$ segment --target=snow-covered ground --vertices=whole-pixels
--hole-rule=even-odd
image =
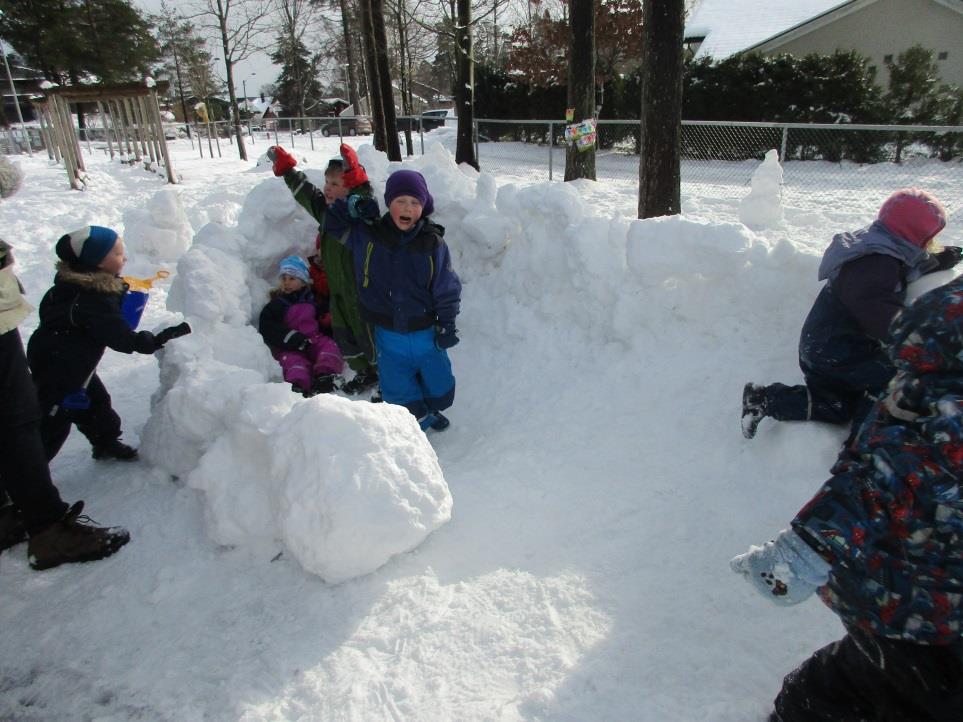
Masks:
[[[149,276],[162,267],[175,273],[155,288],[141,326],[151,328],[189,318],[196,333],[171,344],[161,359],[107,353],[99,369],[125,422],[125,440],[143,443],[144,459],[134,464],[93,462],[85,439],[75,431],[51,468],[66,500],[84,499],[95,520],[129,527],[133,541],[110,560],[34,573],[22,545],[0,555],[0,720],[710,720],[721,722],[763,720],[784,674],[842,630],[835,616],[814,600],[789,610],[770,606],[729,570],[727,559],[777,532],[822,483],[845,432],[829,425],[763,423],[756,440],[743,440],[737,418],[743,382],[796,381],[795,337],[817,291],[817,258],[834,233],[869,223],[890,188],[826,196],[815,206],[779,205],[778,187],[760,176],[751,203],[710,184],[683,188],[683,217],[637,222],[631,184],[533,183],[500,171],[495,176],[458,168],[440,144],[409,163],[426,175],[464,287],[459,344],[451,353],[459,387],[448,431],[425,438],[398,409],[339,398],[299,399],[270,378],[275,371],[248,322],[263,300],[277,257],[312,246],[314,226],[265,166],[229,159],[200,159],[187,141],[171,143],[182,184],[172,188],[159,175],[88,154],[88,190],[68,191],[65,172],[42,156],[18,159],[27,175],[20,194],[0,202],[0,235],[15,246],[21,279],[35,305],[52,280],[53,244],[62,233],[92,222],[116,227],[129,243],[128,275]],[[315,139],[315,151],[296,148],[305,169],[316,174],[337,151],[338,139]],[[392,166],[354,139],[379,191]],[[963,245],[959,222],[941,234],[944,244]],[[948,167],[933,163],[920,171],[945,179]],[[928,286],[949,280],[949,272],[925,279]]]

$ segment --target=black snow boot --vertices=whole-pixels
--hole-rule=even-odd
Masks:
[[[756,385],[750,382],[744,386],[743,395],[743,403],[741,421],[743,437],[751,440],[755,435],[760,422],[767,414],[767,403],[765,387]]]
[[[27,535],[25,526],[18,510],[11,504],[6,504],[0,507],[0,551],[7,549],[20,543],[27,540]]]
[[[350,395],[355,395],[360,393],[377,384],[379,379],[376,367],[370,366],[355,374],[353,378],[342,386],[342,391]]]
[[[37,570],[49,569],[63,564],[98,560],[110,556],[130,540],[129,531],[120,527],[97,527],[92,520],[82,514],[83,502],[79,501],[70,508],[62,519],[29,536],[28,553],[30,566]]]
[[[333,374],[323,374],[315,377],[312,386],[312,394],[321,394],[333,392],[336,388],[336,384],[337,376]]]
[[[133,461],[138,459],[138,453],[136,449],[122,442],[118,439],[114,439],[106,442],[94,445],[92,449],[92,456],[94,459],[101,460],[111,459],[125,461]]]

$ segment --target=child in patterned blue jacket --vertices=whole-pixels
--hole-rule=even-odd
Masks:
[[[769,599],[782,605],[798,603],[818,591],[823,601],[841,618],[847,633],[843,639],[819,650],[786,678],[771,720],[778,722],[810,722],[846,720],[961,720],[963,713],[963,494],[959,480],[963,477],[963,276],[925,295],[896,317],[890,329],[889,357],[897,372],[882,399],[875,404],[850,445],[840,454],[830,478],[775,540],[733,559],[732,566]]]
[[[459,342],[455,321],[460,309],[461,282],[453,269],[443,227],[430,220],[434,201],[420,172],[402,169],[389,176],[384,197],[389,210],[381,217],[375,200],[354,190],[369,180],[353,149],[343,143],[344,185],[350,189],[348,198],[325,206],[324,213],[325,229],[346,244],[352,253],[362,318],[373,325],[383,401],[405,406],[416,418],[422,429],[445,430],[450,422],[442,412],[454,403],[455,380],[447,350]],[[277,177],[295,172],[296,160],[279,146],[270,149]]]

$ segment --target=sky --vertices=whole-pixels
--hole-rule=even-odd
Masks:
[[[844,630],[834,615],[814,599],[792,608],[774,607],[729,569],[729,558],[773,537],[820,487],[847,431],[827,424],[763,422],[755,439],[743,439],[738,418],[743,383],[800,382],[795,349],[800,326],[817,292],[818,259],[834,233],[866,225],[896,184],[918,183],[944,199],[952,218],[959,219],[959,166],[912,158],[900,166],[702,161],[683,165],[682,215],[642,221],[635,218],[637,183],[611,181],[612,169],[639,160],[610,150],[598,154],[602,181],[547,182],[534,172],[546,149],[520,143],[480,143],[481,173],[453,162],[454,128],[441,128],[425,135],[425,153],[403,164],[424,174],[463,286],[458,345],[450,351],[457,388],[448,431],[424,435],[403,409],[337,394],[305,399],[291,391],[253,326],[285,254],[312,252],[317,227],[263,158],[274,137],[249,137],[252,161],[241,162],[227,142],[200,148],[184,138],[170,143],[178,184],[168,185],[152,163],[111,157],[103,145],[83,146],[85,190],[69,190],[64,169],[41,155],[17,158],[25,176],[19,193],[0,202],[0,223],[34,307],[53,279],[53,240],[91,222],[116,228],[124,237],[131,277],[172,271],[153,288],[140,328],[154,330],[187,319],[195,330],[154,357],[106,352],[99,368],[139,462],[94,462],[88,442],[74,430],[51,468],[61,493],[100,523],[128,527],[132,541],[110,559],[38,572],[29,569],[25,543],[0,553],[0,629],[11,654],[0,657],[0,719],[201,721],[366,720],[763,722],[785,674]],[[338,139],[281,135],[310,179],[318,183]],[[389,174],[398,168],[362,138],[351,138],[380,200]],[[911,285],[909,298],[954,276],[942,271]],[[954,219],[940,240],[963,245],[963,229]],[[792,196],[779,183],[780,170],[794,178]],[[38,323],[35,313],[20,327],[25,340]]]
[[[246,80],[246,89],[249,97],[254,97],[263,85],[275,82],[281,68],[272,62],[267,51],[255,51],[249,58],[236,64],[234,71],[236,93],[239,97],[243,94]],[[161,12],[161,0],[132,0],[132,4],[142,11],[153,14]],[[190,13],[192,7],[197,7],[197,3],[191,3],[180,0],[172,0],[167,4],[185,15]],[[209,46],[211,52],[214,57],[223,58],[220,48],[219,43],[211,42]],[[223,79],[225,75],[223,60],[214,63],[219,77]]]

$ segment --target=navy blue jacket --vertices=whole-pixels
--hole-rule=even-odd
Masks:
[[[454,329],[455,319],[460,309],[461,282],[452,267],[449,249],[444,240],[444,228],[423,217],[410,232],[404,233],[394,225],[388,212],[379,218],[364,217],[376,204],[372,203],[359,206],[362,218],[351,218],[345,199],[326,205],[322,194],[317,194],[313,199],[316,219],[323,214],[325,229],[348,247],[352,252],[362,317],[366,321],[394,331],[403,333],[429,328],[435,325]],[[293,170],[288,173],[303,176]]]

